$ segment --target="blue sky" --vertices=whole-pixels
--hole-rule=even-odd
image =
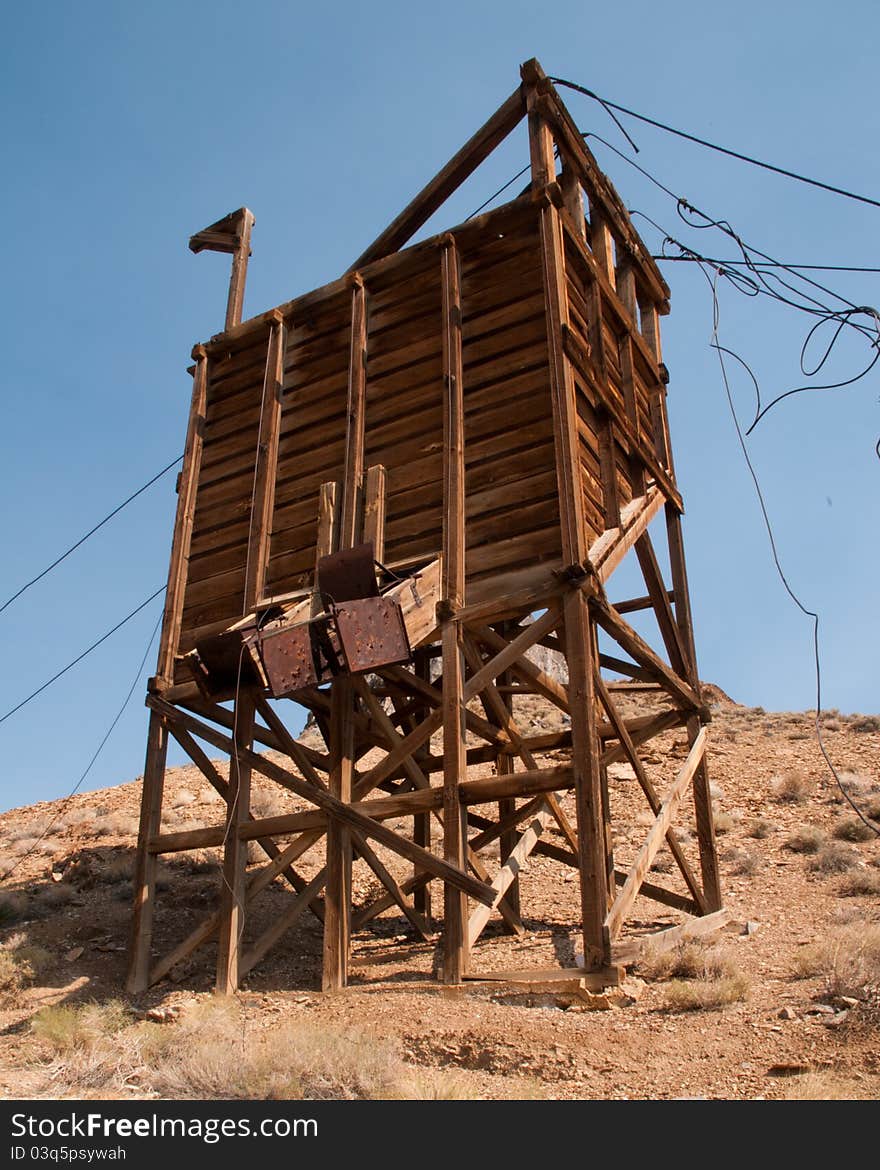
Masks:
[[[836,21],[819,2],[725,6],[490,2],[336,4],[157,2],[148,5],[50,2],[6,12],[0,78],[3,160],[4,277],[2,281],[4,552],[0,573],[4,600],[182,449],[190,382],[186,372],[191,346],[222,328],[228,258],[188,253],[188,235],[245,203],[256,215],[246,317],[336,277],[517,85],[519,64],[536,55],[548,73],[576,80],[612,100],[722,144],[870,196],[880,196],[875,80],[876,6],[861,0]],[[686,503],[685,531],[701,673],[743,703],[790,711],[815,705],[810,623],[791,603],[776,575],[754,492],[734,432],[711,342],[712,305],[705,279],[693,265],[665,265],[673,299],[664,334],[677,473]],[[880,365],[844,391],[798,395],[774,409],[749,440],[789,582],[821,619],[823,706],[877,712],[876,505],[880,483]],[[175,499],[170,474],[1,615],[0,715],[15,705],[165,582]],[[766,252],[793,262],[880,266],[880,210],[790,182],[627,120],[642,167]],[[0,726],[6,763],[0,785],[2,808],[63,796],[74,785],[121,705],[158,617],[157,600],[73,671]],[[720,338],[754,367],[766,399],[799,383],[798,355],[809,321],[762,299],[746,299],[722,287]],[[687,234],[672,200],[595,141],[592,148],[627,203],[711,255],[732,256],[731,242],[708,232]],[[131,780],[141,772],[146,724],[142,682],[84,787]],[[517,133],[425,230],[460,221],[528,160],[523,136]],[[601,108],[583,96],[562,92],[579,125],[628,152],[626,142]],[[877,274],[813,273],[856,304],[880,303]],[[833,378],[851,375],[871,356],[866,344],[844,339],[829,365]],[[732,366],[734,399],[745,420],[754,391]],[[652,249],[662,237],[636,219]]]

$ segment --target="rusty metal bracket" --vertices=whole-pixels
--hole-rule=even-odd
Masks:
[[[351,673],[359,673],[409,661],[412,655],[400,605],[392,598],[378,596],[356,599],[335,605],[332,610],[346,669]]]
[[[317,562],[316,585],[323,604],[328,613],[331,605],[363,598],[378,596],[379,592],[375,571],[374,548],[372,543],[364,543],[321,558]]]

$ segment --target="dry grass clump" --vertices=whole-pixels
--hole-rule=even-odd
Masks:
[[[727,859],[729,863],[731,874],[738,876],[752,876],[757,873],[760,868],[760,860],[756,854],[743,849],[735,848],[729,852]]]
[[[180,1020],[174,1023],[135,1022],[120,1002],[46,1008],[34,1017],[30,1027],[37,1059],[46,1066],[55,1082],[66,1084],[68,1090],[101,1089],[134,1083],[149,1094],[171,1099],[252,1100],[307,1099],[435,1099],[467,1096],[458,1079],[408,1067],[389,1043],[377,1040],[374,1035],[335,1027],[287,1020],[268,1029],[250,1027],[235,1000],[211,1000],[191,1006]]]
[[[833,837],[839,840],[851,842],[862,842],[874,839],[876,835],[875,831],[856,815],[839,820],[834,826],[832,830]]]
[[[796,978],[822,977],[826,994],[863,999],[877,995],[880,990],[880,924],[867,924],[862,920],[847,924],[808,947],[802,948],[797,954],[793,972]]]
[[[873,1099],[870,1093],[866,1094],[865,1086],[854,1078],[829,1070],[820,1070],[793,1079],[785,1094],[785,1100],[840,1100]]]
[[[847,875],[843,878],[837,891],[839,896],[845,897],[862,896],[875,896],[880,895],[880,873],[869,871],[855,872]]]
[[[1,891],[0,896],[0,926],[10,925],[26,917],[29,909],[29,901],[24,893],[17,891]]]
[[[848,770],[838,771],[838,778],[841,786],[852,798],[869,796],[877,787],[873,779],[861,773]]]
[[[95,816],[93,830],[95,835],[99,837],[106,836],[116,836],[123,837],[136,836],[139,827],[137,818],[121,812],[108,812]]]
[[[812,790],[812,786],[809,780],[801,772],[794,770],[788,770],[771,778],[770,785],[770,794],[772,799],[779,803],[801,803],[807,800]]]
[[[831,841],[823,845],[807,862],[807,867],[810,871],[825,874],[844,873],[859,866],[859,856],[843,842]]]
[[[684,940],[671,950],[654,952],[649,947],[639,961],[639,972],[648,979],[664,981],[662,1004],[666,1010],[679,1011],[706,1010],[742,1001],[747,997],[750,985],[747,976],[738,969],[731,956],[720,947],[707,945],[700,940]]]
[[[757,818],[750,823],[746,830],[749,837],[760,840],[769,837],[775,830],[773,823],[763,818]]]
[[[51,959],[50,953],[43,948],[29,944],[27,937],[24,933],[16,933],[5,940],[0,946],[0,1003],[8,1004],[14,1003],[19,993],[34,980],[41,970],[45,968]]]
[[[734,818],[728,813],[724,811],[716,811],[714,818],[714,826],[716,834],[721,835],[729,832],[734,828],[735,822]]]
[[[790,851],[802,854],[816,854],[826,842],[826,833],[817,826],[806,825],[795,830],[784,842],[784,847]]]
[[[851,730],[864,733],[880,732],[880,715],[858,715],[851,716],[850,723]]]
[[[185,789],[181,789],[172,795],[170,802],[170,806],[174,809],[191,805],[197,802],[197,797],[191,792]]]

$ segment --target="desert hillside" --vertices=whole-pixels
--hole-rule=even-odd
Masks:
[[[473,966],[488,978],[452,990],[436,983],[436,946],[417,938],[395,906],[355,933],[353,985],[335,997],[320,994],[321,926],[307,913],[246,980],[246,988],[231,1002],[212,996],[212,950],[204,946],[145,996],[131,1000],[123,991],[139,788],[137,780],[61,802],[36,804],[0,814],[0,894],[0,1097],[427,1097],[605,1099],[877,1098],[880,1094],[880,838],[857,817],[819,753],[812,713],[772,713],[739,705],[711,686],[710,758],[723,886],[732,921],[714,937],[629,963],[621,986],[602,995],[542,983],[507,985],[491,980],[492,970],[574,965],[577,960],[577,884],[552,856],[533,856],[520,879],[525,936],[513,938],[494,922],[476,949]],[[824,742],[844,787],[873,827],[880,831],[880,717],[827,711],[820,716]],[[163,863],[163,898],[154,938],[163,951],[193,927],[215,900],[220,882],[216,851],[206,850]],[[218,821],[218,798],[194,766],[169,771],[166,828],[183,829]],[[626,862],[645,837],[646,809],[628,765],[610,768],[616,852]],[[676,912],[640,898],[632,937],[676,923]],[[681,731],[653,740],[645,765],[659,769],[684,752]],[[261,897],[254,929],[284,910],[287,888],[277,881]],[[291,796],[266,784],[257,784],[255,806],[262,816],[287,809]],[[534,698],[528,715],[533,727],[557,727],[561,714]],[[374,876],[357,862],[353,881],[358,899],[369,894]],[[655,860],[656,881],[672,880],[672,857],[664,851]],[[310,878],[321,861],[305,855],[301,873]]]

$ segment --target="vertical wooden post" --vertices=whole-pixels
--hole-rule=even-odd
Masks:
[[[386,496],[386,468],[381,465],[374,465],[367,469],[364,497],[363,541],[373,544],[375,559],[381,563],[384,559]]]
[[[610,963],[610,940],[604,924],[608,903],[606,880],[601,781],[593,680],[595,652],[593,625],[584,593],[578,589],[569,592],[563,602],[565,639],[569,673],[569,698],[572,729],[572,765],[574,770],[585,965],[590,970]],[[564,561],[568,564],[584,564],[587,554],[573,373],[564,349],[563,326],[568,324],[568,305],[562,231],[557,210],[548,200],[541,209],[541,236],[560,516]],[[546,171],[552,160],[552,134],[535,109],[535,92],[532,88],[527,96],[534,180]]]
[[[225,324],[226,331],[241,323],[252,230],[255,220],[249,209],[243,208],[240,213],[239,242],[233,254]]]
[[[566,647],[569,670],[569,697],[572,731],[572,764],[574,769],[582,922],[585,969],[597,969],[610,963],[610,938],[605,923],[609,902],[602,779],[595,713],[594,674],[599,659],[595,641],[595,626],[590,617],[587,598],[581,590],[573,590],[565,597],[563,605]]]
[[[158,833],[160,828],[168,738],[167,729],[161,717],[155,712],[150,713],[146,758],[142,787],[140,821],[135,872],[133,881],[134,895],[127,986],[128,993],[137,994],[146,990],[149,985],[150,959],[155,890],[155,880],[158,857],[147,849],[150,839]]]
[[[268,562],[280,420],[284,341],[284,321],[282,315],[276,310],[269,338],[260,417],[246,567],[243,613],[247,614],[253,611],[265,591],[265,577]]]
[[[582,191],[576,170],[567,159],[564,159],[561,173],[560,182],[565,208],[574,223],[577,232],[581,239],[586,239],[586,223]]]
[[[416,813],[413,818],[413,841],[427,850],[431,850],[432,826],[432,813]],[[430,882],[418,886],[413,893],[413,903],[416,910],[424,916],[430,929],[431,924],[432,902]],[[414,671],[417,678],[430,683],[430,666],[432,659],[424,650],[416,650],[415,655]],[[414,753],[414,759],[419,766],[423,765],[430,754],[430,740]],[[414,726],[430,715],[430,710],[426,705],[413,714]],[[415,877],[419,872],[416,866]],[[377,559],[382,560],[377,553]]]
[[[444,772],[444,860],[466,871],[467,822],[465,808],[459,802],[459,786],[468,773],[465,735],[464,658],[461,631],[454,612],[463,605],[465,590],[465,516],[464,421],[459,257],[453,236],[443,239],[441,256],[443,343],[442,347],[444,408],[444,478],[443,547],[441,593],[449,614],[442,630],[442,693]],[[444,884],[444,951],[443,976],[446,983],[459,983],[468,969],[467,900],[462,891],[448,883]]]
[[[364,453],[367,324],[366,319],[366,295],[363,280],[356,272],[352,277],[352,315],[348,391],[346,443],[340,542],[340,548],[350,547],[355,543],[359,526]]]
[[[520,882],[517,874],[505,895],[503,902],[518,920],[521,916]],[[520,835],[513,829],[501,834],[499,840],[500,860],[504,863],[517,843]],[[515,770],[515,763],[511,754],[506,752],[498,757],[497,770],[499,775],[512,774]],[[498,810],[500,820],[514,812],[516,804],[514,797],[499,799]],[[507,671],[502,673],[497,681],[499,686],[509,686],[514,675]],[[505,690],[502,695],[506,709],[512,713],[513,705],[512,696]],[[505,920],[508,932],[515,933],[509,921]]]
[[[238,988],[241,951],[245,920],[246,882],[248,843],[240,838],[240,828],[250,817],[251,768],[237,757],[237,747],[251,749],[253,742],[255,703],[250,694],[240,693],[235,700],[233,729],[234,753],[230,759],[230,771],[226,797],[227,802],[218,941],[216,988],[220,994],[231,994]]]
[[[178,487],[178,499],[160,641],[157,671],[157,681],[160,687],[173,685],[174,659],[179,639],[196,500],[197,485],[202,453],[206,403],[208,358],[204,346],[196,346],[191,353],[196,363],[182,470]]]
[[[350,940],[352,843],[350,829],[332,816],[328,821],[326,840],[327,873],[325,891],[322,989],[329,992],[341,990],[347,983]],[[333,681],[331,691],[330,747],[330,793],[347,804],[351,801],[354,764],[354,694],[350,678],[341,676]]]
[[[687,678],[694,690],[700,695],[700,682],[696,655],[680,514],[673,504],[666,504],[666,518],[672,580],[675,599],[675,614],[687,663]],[[721,909],[723,902],[718,864],[708,771],[705,754],[693,778],[693,795],[704,892],[708,912]],[[693,745],[701,729],[701,721],[697,716],[688,720],[687,727],[689,746]]]

